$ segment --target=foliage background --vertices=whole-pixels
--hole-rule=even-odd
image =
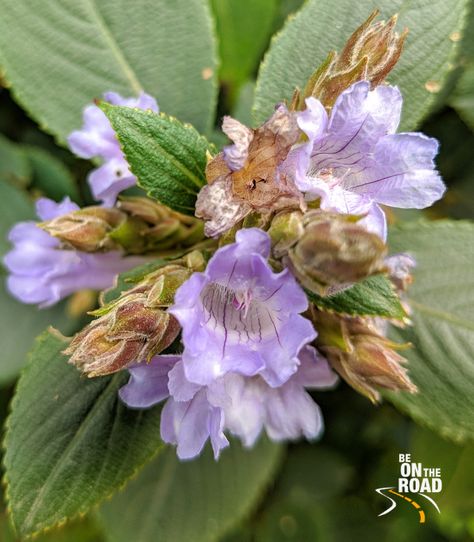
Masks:
[[[474,537],[474,443],[459,444],[446,440],[399,413],[389,402],[376,408],[342,383],[335,392],[314,394],[325,418],[326,431],[320,443],[294,443],[284,450],[262,442],[254,459],[244,461],[241,449],[225,454],[217,467],[207,455],[194,464],[179,465],[172,454],[165,450],[127,487],[127,491],[82,518],[36,538],[41,542],[198,541],[219,540],[223,542],[385,540],[390,541],[467,541]],[[162,96],[156,96],[163,111],[178,111],[218,145],[226,142],[218,130],[221,115],[231,113],[245,123],[253,124],[251,109],[258,67],[273,34],[280,30],[286,18],[301,7],[301,0],[212,0],[210,8],[215,21],[220,61],[216,119],[212,113],[212,82],[212,71],[195,73],[196,89],[193,100],[179,91],[196,58],[182,58],[179,64],[166,61],[173,35],[162,24],[163,34],[157,40],[156,57],[135,59],[152,85],[154,62],[170,76],[170,86]],[[38,73],[37,102],[44,115],[32,114],[56,139],[41,129],[18,104],[32,101],[23,94],[21,83],[11,93],[7,79],[0,79],[0,223],[0,251],[4,254],[9,247],[4,235],[15,222],[33,217],[32,200],[42,193],[57,199],[67,194],[80,204],[92,202],[85,179],[91,164],[77,159],[59,144],[71,129],[80,125],[80,111],[72,111],[56,131],[49,128],[55,105],[47,90],[52,83],[48,73]],[[432,93],[429,115],[425,115],[420,130],[441,140],[438,166],[449,189],[446,197],[423,215],[431,219],[453,218],[457,220],[474,219],[474,11],[471,4],[464,35],[449,36],[460,44],[448,67],[447,80],[442,88],[431,85],[424,91]],[[0,292],[0,319],[2,354],[0,366],[0,414],[5,419],[16,379],[36,336],[50,324],[69,335],[83,323],[82,313],[95,300],[87,295],[75,296],[57,308],[41,311],[17,303],[6,294],[2,280]],[[377,518],[386,505],[374,489],[394,484],[398,473],[398,453],[408,453],[426,465],[441,467],[444,487],[438,503],[443,514],[429,513],[426,525],[419,525],[414,509],[400,505],[393,514]],[[359,2],[357,12],[348,14],[344,23],[347,35],[336,25],[333,33],[343,39],[370,13],[374,2]],[[419,220],[421,211],[394,212],[389,217],[394,225]],[[18,540],[9,527],[4,504],[0,518],[0,541]],[[186,7],[180,32],[191,32],[196,23]],[[196,45],[213,58],[212,44],[196,35]],[[29,30],[26,18],[15,21],[20,41]],[[442,411],[427,422],[432,428],[445,423]],[[469,247],[458,244],[451,245],[448,260]],[[472,403],[460,403],[459,408],[472,417]],[[117,80],[116,90],[132,95],[124,82]],[[436,388],[428,396],[436,413]],[[305,54],[305,43],[299,44],[293,55]],[[23,1],[18,9],[32,10],[31,2]],[[93,97],[82,87],[84,105]],[[149,10],[154,8],[154,2],[136,2]],[[321,40],[320,46],[326,51],[335,45]],[[160,16],[171,23],[174,18],[163,10]],[[167,102],[167,95],[179,94],[175,103]],[[85,59],[77,50],[78,68]],[[60,66],[70,78],[70,66]],[[457,2],[449,0],[446,4],[454,9]],[[432,4],[435,20],[438,2]],[[470,239],[471,229],[465,235],[466,244]],[[1,0],[4,9],[12,2]],[[322,9],[333,3],[322,1]],[[130,26],[145,20],[138,17]],[[149,32],[161,33],[151,25]],[[2,58],[2,42],[0,38],[0,65]],[[441,266],[448,273],[447,260]],[[156,1],[162,9],[167,2]],[[150,17],[155,24],[161,17]]]

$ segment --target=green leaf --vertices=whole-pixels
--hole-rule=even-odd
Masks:
[[[383,275],[374,275],[359,282],[347,289],[335,294],[327,296],[321,296],[307,290],[308,297],[317,307],[327,311],[354,316],[379,316],[392,319],[403,320],[407,315],[393,286],[387,276]]]
[[[464,30],[463,37],[460,46],[461,51],[459,64],[465,69],[457,81],[453,94],[450,98],[449,103],[457,112],[467,125],[474,131],[474,4],[471,2],[466,26]]]
[[[68,196],[76,202],[80,201],[79,191],[71,172],[66,168],[62,162],[46,151],[38,147],[28,146],[23,147],[32,169],[33,175],[32,183],[34,188],[39,190],[48,197],[58,201]]]
[[[86,0],[43,2],[39,4],[30,1],[0,0],[0,62],[13,89],[14,96],[42,127],[63,142],[71,131],[80,127],[83,107],[106,91],[114,91],[126,96],[135,96],[142,90],[156,97],[162,110],[193,124],[203,131],[209,129],[213,119],[216,96],[216,48],[211,19],[207,3],[200,0],[133,0]]]
[[[193,215],[196,196],[200,189],[205,183],[206,152],[214,150],[211,144],[191,126],[166,115],[102,103],[101,107],[109,119],[117,135],[131,169],[138,179],[138,184],[147,191],[150,196],[173,209],[180,212]]]
[[[216,541],[252,511],[270,482],[280,461],[282,448],[262,438],[252,451],[245,450],[234,440],[228,450],[224,450],[218,462],[214,460],[208,446],[202,456],[190,462],[179,462],[174,449],[168,449],[144,469],[137,479],[132,481],[125,490],[103,505],[99,512],[101,521],[114,542],[175,542],[179,541],[208,542]]]
[[[414,3],[410,0],[365,0],[358,2],[343,0],[328,3],[317,0],[309,0],[298,14],[288,21],[281,33],[276,36],[260,69],[254,106],[257,121],[262,122],[270,115],[275,104],[284,99],[289,100],[296,86],[302,88],[311,74],[323,61],[330,50],[340,50],[350,35],[369,15],[376,8],[380,8],[384,19],[398,12],[400,16],[398,25],[400,29],[409,27],[409,33],[401,60],[388,78],[390,82],[400,87],[404,96],[404,104],[401,130],[409,130],[417,126],[436,102],[436,93],[427,89],[438,90],[445,81],[456,52],[456,44],[449,39],[453,32],[461,31],[467,0],[419,0]]]
[[[63,333],[71,333],[77,324],[76,320],[67,317],[64,303],[47,310],[39,310],[33,306],[23,304],[16,300],[7,292],[6,285],[7,271],[0,266],[0,327],[3,331],[2,336],[2,359],[0,365],[0,385],[10,383],[18,374],[25,362],[27,353],[31,347],[36,336],[40,333],[50,324],[60,328]],[[8,231],[17,222],[35,218],[33,205],[24,192],[16,187],[0,181],[0,201],[5,202],[0,213],[0,258],[12,247],[7,239]]]
[[[160,416],[158,409],[135,411],[127,408],[120,402],[117,391],[127,381],[127,373],[90,380],[81,376],[77,370],[67,363],[67,358],[60,353],[68,342],[56,333],[45,332],[36,342],[28,364],[21,376],[12,405],[12,412],[8,419],[5,443],[5,477],[10,514],[17,532],[23,537],[61,523],[66,519],[81,514],[117,490],[148,460],[161,448],[159,426]]]
[[[26,155],[20,146],[10,141],[0,134],[0,182],[5,181],[22,186],[26,186],[30,183],[32,174],[31,167]]]
[[[273,21],[276,15],[277,5],[276,0],[212,0],[212,7],[216,20],[216,28],[218,37],[221,62],[220,71],[220,78],[227,84],[239,85],[247,80],[257,66],[258,61],[270,37]]]
[[[409,251],[416,258],[415,281],[409,291],[409,302],[413,310],[411,317],[413,325],[403,330],[394,330],[393,335],[396,339],[412,343],[413,347],[402,353],[407,358],[410,377],[419,389],[418,394],[390,393],[386,396],[398,407],[420,423],[426,425],[442,435],[458,441],[474,438],[474,366],[472,352],[474,341],[474,291],[472,281],[472,270],[474,266],[474,224],[466,222],[441,221],[433,223],[426,222],[412,223],[393,229],[390,239],[391,247],[396,251]]]

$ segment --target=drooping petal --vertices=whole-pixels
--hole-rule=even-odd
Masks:
[[[323,432],[323,422],[320,410],[318,406],[311,398],[304,388],[295,386],[293,382],[287,384],[280,389],[273,389],[268,393],[266,404],[267,414],[266,429],[270,438],[277,441],[286,440],[294,440],[304,436],[308,441],[316,438]]]
[[[188,402],[178,402],[171,398],[167,402],[163,408],[161,420],[161,437],[166,442],[177,445],[177,454],[180,459],[190,459],[200,454],[207,440],[211,437],[215,455],[219,455],[220,449],[229,444],[222,431],[221,414],[220,410],[209,403],[203,388]]]
[[[196,203],[196,216],[205,220],[205,234],[209,237],[216,237],[229,229],[235,224],[244,218],[251,210],[250,206],[236,200],[232,197],[230,185],[228,178],[219,179],[209,185],[204,186],[199,192]]]
[[[139,363],[128,368],[130,375],[128,383],[119,390],[120,399],[130,407],[135,408],[148,408],[164,400],[169,396],[168,385],[168,374],[171,369],[179,360],[179,356],[156,356],[148,363]]]

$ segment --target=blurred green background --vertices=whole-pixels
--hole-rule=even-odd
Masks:
[[[276,480],[261,496],[257,510],[249,511],[246,520],[231,528],[224,542],[336,541],[360,541],[375,540],[412,542],[463,541],[474,540],[474,444],[459,446],[419,427],[388,404],[375,407],[342,383],[336,391],[314,394],[324,414],[326,430],[322,440],[316,444],[300,443],[290,445],[281,462]],[[68,151],[60,147],[33,122],[13,100],[7,88],[0,88],[0,249],[4,254],[9,247],[4,235],[16,221],[33,217],[32,202],[35,196],[46,194],[57,199],[67,194],[82,205],[91,201],[85,180],[91,164],[77,159]],[[250,125],[254,82],[259,64],[273,34],[279,30],[288,16],[301,6],[301,0],[231,0],[227,1],[213,0],[211,4],[215,16],[221,61],[218,111],[213,138],[218,145],[226,141],[219,131],[220,117],[229,113]],[[449,84],[439,97],[438,107],[424,123],[420,130],[439,139],[441,144],[438,166],[448,187],[447,196],[427,212],[430,218],[474,219],[474,18],[471,14],[468,29],[452,68]],[[75,296],[59,307],[43,311],[20,305],[6,294],[2,281],[0,292],[0,324],[2,331],[2,365],[0,369],[0,415],[5,418],[16,378],[35,336],[48,325],[53,325],[70,334],[81,325],[80,314],[95,301],[89,295]],[[416,510],[402,502],[392,514],[378,518],[388,502],[374,492],[377,487],[395,485],[398,477],[398,454],[410,452],[414,460],[442,470],[443,490],[440,497],[434,495],[441,509],[441,515],[426,506],[427,522],[420,526]],[[38,542],[99,542],[108,540],[92,512],[89,517],[37,538]],[[0,518],[0,542],[17,540],[9,528],[4,509]],[[391,213],[391,222],[418,219],[420,210]]]

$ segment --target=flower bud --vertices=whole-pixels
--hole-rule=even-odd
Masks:
[[[179,325],[175,318],[166,312],[152,308],[147,305],[147,295],[135,294],[126,297],[109,312],[90,324],[75,336],[64,353],[71,356],[69,362],[91,377],[110,374],[126,367],[133,363],[148,360],[154,355],[168,347],[174,340],[179,332]]]
[[[117,209],[94,206],[75,211],[69,213],[39,224],[39,226],[51,235],[57,238],[78,250],[85,252],[95,252],[103,250],[111,250],[117,248],[117,244],[110,238],[109,234],[122,223],[126,220],[126,215]]]
[[[189,277],[194,271],[201,270],[205,264],[203,256],[200,252],[194,251],[181,258],[146,275],[142,280],[131,289],[126,291],[117,299],[93,312],[98,318],[87,326],[73,338],[69,346],[64,353],[71,356],[70,361],[90,377],[110,374],[127,367],[133,363],[147,361],[168,347],[176,338],[180,330],[179,322],[164,309],[172,304],[176,291]]]
[[[167,250],[171,248],[188,247],[204,239],[204,223],[199,219],[176,212],[158,202],[148,198],[136,197],[120,198],[119,208],[133,218],[140,221],[143,225],[140,230],[140,235],[144,242],[146,252]]]
[[[364,227],[354,222],[358,218],[345,215],[340,215],[311,211],[304,216],[304,232],[296,243],[288,252],[288,260],[295,274],[305,287],[319,294],[324,294],[329,287],[358,281],[384,268],[383,260],[386,253],[386,247],[380,237],[367,231]]]
[[[335,51],[331,52],[323,63],[311,76],[302,93],[296,92],[292,101],[292,109],[304,109],[304,98],[312,96],[320,100],[325,107],[330,109],[341,92],[358,81],[365,80],[371,83],[372,88],[382,83],[396,64],[401,54],[407,33],[406,28],[400,35],[394,30],[397,20],[397,14],[390,18],[388,22],[382,21],[374,23],[374,19],[380,14],[376,9],[369,17],[351,36],[339,56]]]
[[[332,366],[349,385],[375,403],[380,401],[380,393],[377,388],[382,388],[397,391],[417,392],[417,388],[411,381],[403,365],[408,361],[398,354],[394,349],[404,347],[386,339],[377,330],[373,321],[367,318],[349,318],[327,313],[313,309],[312,314],[313,320],[319,332],[317,342],[319,350],[324,354]]]

